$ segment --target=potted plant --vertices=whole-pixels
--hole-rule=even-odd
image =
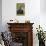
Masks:
[[[45,46],[45,37],[42,27],[41,28],[39,24],[39,28],[35,28],[37,29],[37,33],[36,36],[38,36],[39,44],[39,46]]]

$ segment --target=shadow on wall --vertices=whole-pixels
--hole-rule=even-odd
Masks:
[[[2,28],[1,30],[2,26],[2,0],[0,0],[0,31],[2,31]]]

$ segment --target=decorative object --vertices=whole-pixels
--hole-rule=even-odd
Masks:
[[[46,31],[44,31],[45,39],[46,42]]]
[[[25,23],[30,23],[30,20],[26,20]]]
[[[5,46],[4,43],[3,38],[2,40],[1,31],[0,34],[0,46]]]
[[[25,4],[23,3],[17,3],[16,6],[16,13],[18,16],[23,15],[25,15]]]
[[[16,19],[12,19],[8,22],[11,23],[18,23],[20,22]]]
[[[1,32],[2,34],[1,35],[4,42],[4,45],[6,46],[10,46],[10,42],[12,42],[12,39],[11,32],[7,31],[3,32]]]
[[[9,21],[14,21],[12,20],[11,20]]]
[[[39,24],[39,28],[35,28],[37,29],[37,32],[36,37],[38,34],[39,46],[45,46],[45,37],[42,27],[41,28]]]

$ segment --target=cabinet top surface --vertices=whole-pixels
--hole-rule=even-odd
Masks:
[[[25,24],[29,24],[33,25],[35,23],[6,23],[9,25],[20,24],[18,25],[23,24],[21,25]]]

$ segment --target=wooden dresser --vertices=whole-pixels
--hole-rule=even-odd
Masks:
[[[33,30],[31,29],[33,29],[32,25],[34,24],[32,23],[6,23],[10,26],[8,27],[10,32],[12,33],[12,37],[13,41],[20,43],[24,44],[21,46],[33,46]]]

